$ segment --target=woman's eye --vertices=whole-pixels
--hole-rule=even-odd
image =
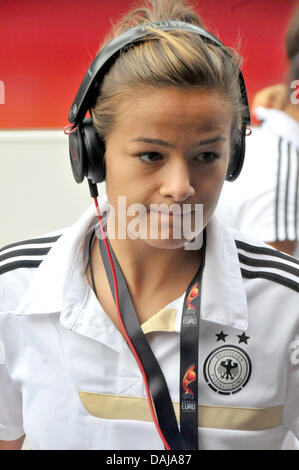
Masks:
[[[156,161],[161,158],[161,154],[160,154],[157,152],[149,152],[147,153],[139,154],[138,157],[143,161],[147,163],[151,163]]]
[[[220,157],[220,155],[214,152],[204,152],[200,154],[195,158],[197,161],[201,161],[207,163],[213,162],[215,160]]]

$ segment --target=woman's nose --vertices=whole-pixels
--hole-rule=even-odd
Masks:
[[[177,159],[168,164],[165,168],[165,173],[163,177],[163,182],[161,186],[160,191],[161,196],[166,197],[172,197],[176,201],[183,201],[195,195],[195,190],[191,183],[191,179],[190,170],[186,161],[184,157],[184,159]]]

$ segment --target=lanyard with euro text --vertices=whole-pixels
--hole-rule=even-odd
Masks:
[[[107,235],[106,237],[113,260],[117,281],[117,286],[119,302],[119,312],[121,316],[121,323],[129,340],[137,354],[137,360],[141,362],[141,367],[144,372],[143,378],[153,400],[160,433],[163,437],[163,442],[168,444],[170,450],[198,450],[198,361],[199,339],[199,325],[202,275],[205,261],[205,232],[204,230],[201,262],[200,267],[186,290],[183,306],[181,325],[180,351],[180,431],[179,429],[172,401],[169,392],[167,384],[159,364],[141,328],[124,276],[114,253]],[[116,301],[112,272],[103,238],[99,236],[99,247],[114,301]],[[91,261],[91,245],[95,232],[90,239],[89,256],[89,261],[93,288],[96,294]]]

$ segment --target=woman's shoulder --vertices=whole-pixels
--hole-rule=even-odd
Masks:
[[[78,261],[78,254],[86,244],[87,235],[95,220],[94,209],[89,208],[74,224],[61,229],[46,233],[40,236],[20,241],[7,245],[0,250],[0,313],[18,311],[26,309],[29,304],[34,311],[38,308],[46,308],[46,304],[53,305],[55,300],[62,298]],[[81,273],[81,264],[78,269]]]
[[[1,304],[0,308],[1,312],[6,312],[14,310],[22,297],[28,288],[34,275],[55,244],[56,244],[66,229],[63,229],[54,231],[35,237],[11,243],[0,248],[0,294]]]
[[[233,228],[228,227],[227,229],[234,241],[242,275],[246,279],[260,279],[261,283],[263,281],[271,282],[273,286],[276,285],[286,288],[286,292],[289,296],[291,291],[297,294],[299,293],[299,259],[278,250],[258,239]]]

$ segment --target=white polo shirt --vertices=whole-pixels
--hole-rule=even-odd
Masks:
[[[97,222],[95,211],[91,206],[75,225],[62,231],[4,248],[0,253],[0,352],[0,440],[14,440],[25,433],[32,449],[164,449],[163,445],[151,420],[141,373],[124,339],[100,305],[85,276],[89,238],[92,228]],[[279,449],[289,429],[299,438],[299,342],[298,261],[233,230],[223,228],[214,217],[207,226],[207,243],[206,262],[203,276],[199,350],[199,449]],[[184,295],[177,298],[174,290],[173,301],[142,325],[144,332],[150,334],[150,343],[165,376],[177,416],[179,399],[179,357],[180,325]],[[108,200],[100,198],[100,208]]]
[[[253,127],[251,135],[246,138],[246,153],[243,170],[237,180],[233,183],[225,182],[217,209],[218,216],[222,218],[225,224],[266,242],[297,240],[298,246],[295,256],[299,256],[299,123],[282,111],[259,107],[256,114],[262,122],[259,127]]]

